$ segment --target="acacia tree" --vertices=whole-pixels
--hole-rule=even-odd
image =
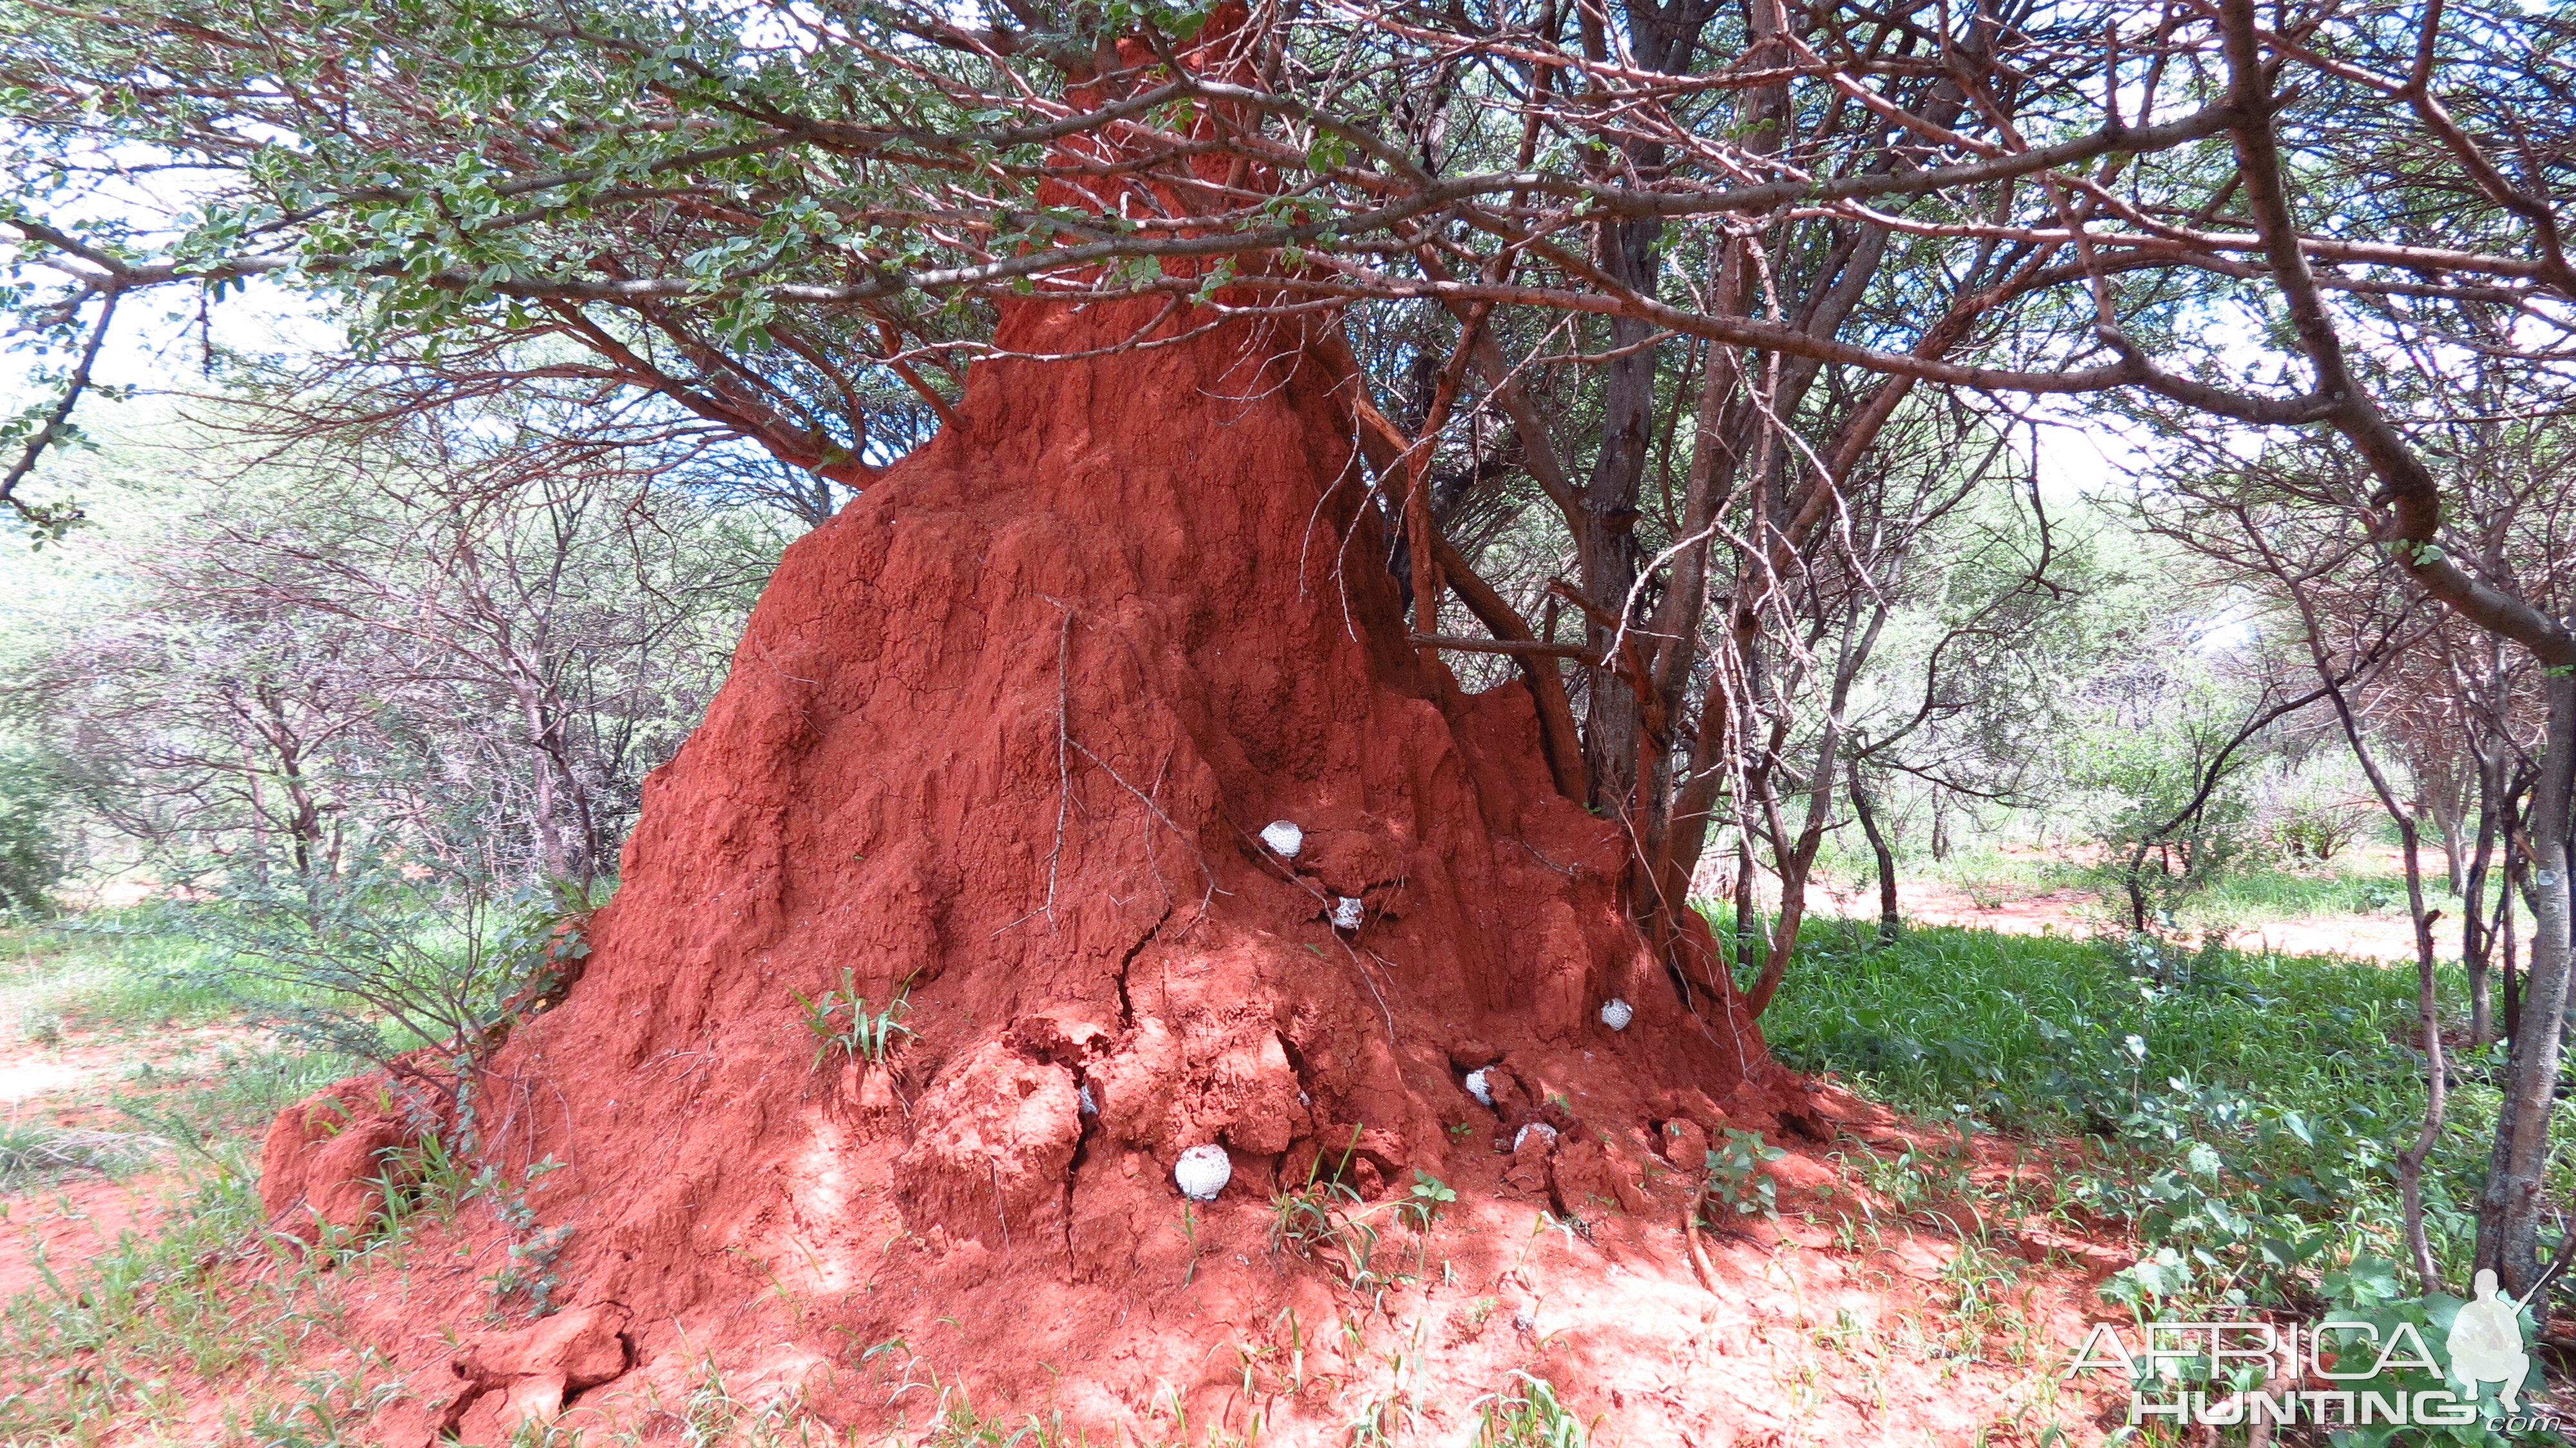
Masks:
[[[2068,683],[2100,670],[2104,655],[2120,649],[2116,578],[2101,565],[2092,539],[2053,522],[2033,474],[2027,494],[1988,492],[1883,587],[1914,611],[1851,726],[1848,781],[1852,811],[1875,861],[1882,939],[1893,939],[1901,927],[1896,878],[1894,807],[1902,791],[1936,811],[1954,803],[2040,805],[2056,744],[2075,728],[2082,692]]]
[[[761,529],[736,531],[655,477],[661,455],[602,445],[580,469],[558,448],[531,445],[543,418],[487,407],[478,414],[410,415],[372,439],[299,443],[265,459],[239,455],[211,510],[190,509],[108,549],[134,586],[6,680],[9,702],[59,749],[86,804],[168,870],[226,868],[250,888],[287,893],[389,857],[431,860],[489,881],[585,880],[610,865],[648,771],[668,756],[709,693],[767,550]]]
[[[2410,1],[2351,7],[1947,6],[1675,5],[1259,10],[1229,19],[1221,65],[1180,45],[1205,19],[1192,9],[824,10],[766,6],[559,10],[539,19],[476,3],[376,10],[9,10],[25,204],[5,222],[20,239],[23,314],[89,357],[117,301],[139,290],[274,276],[344,295],[383,328],[462,346],[539,335],[579,348],[595,367],[845,485],[872,478],[866,378],[892,379],[937,414],[966,359],[998,355],[982,310],[994,297],[1159,298],[1151,324],[1342,313],[1364,334],[1382,309],[1428,301],[1419,422],[1361,422],[1406,549],[1419,647],[1450,648],[1438,604],[1451,591],[1528,674],[1558,782],[1629,826],[1632,912],[1681,977],[1718,985],[1684,928],[1682,895],[1720,781],[1740,775],[1723,676],[1848,515],[1863,459],[1916,388],[2030,395],[2129,392],[2238,422],[2330,433],[2373,482],[2344,505],[2423,594],[2555,670],[2576,667],[2576,635],[2449,537],[2409,400],[2385,393],[2346,337],[2358,314],[2546,374],[2576,294],[2556,215],[2567,177],[2565,22]],[[2538,1193],[2568,973],[2567,785],[2576,685],[2555,677],[2534,818],[2532,1010],[2495,1181],[2493,1253],[2516,1292],[2535,1278]],[[1517,465],[1560,518],[1577,566],[1553,593],[1584,620],[1580,644],[1541,634],[1438,533],[1430,464],[1486,411],[1509,421]],[[81,189],[150,155],[200,172],[202,205],[163,230],[79,218]],[[2203,326],[2215,298],[2245,302],[2268,326],[2248,340],[2296,366],[2271,388],[2244,382]],[[1659,415],[1678,500],[1658,526],[1637,505]],[[1572,396],[1601,433],[1588,469],[1543,400]],[[2485,335],[2460,336],[2447,308],[2475,301],[2498,318]],[[1572,698],[1553,660],[1581,663],[1580,761]],[[14,489],[54,429],[29,434]],[[1824,374],[1868,381],[1818,400]]]
[[[2536,792],[2549,767],[2547,671],[2454,614],[2431,613],[2363,523],[2371,480],[2352,460],[2304,439],[2289,439],[2244,458],[2204,443],[2184,443],[2195,468],[2145,508],[2152,524],[2263,593],[2305,652],[2352,754],[2399,835],[2417,941],[2421,1029],[2431,1103],[2423,1136],[2400,1156],[2414,1252],[2428,1282],[2433,1280],[2415,1181],[2443,1115],[2443,1050],[2435,1008],[2435,920],[2419,858],[2422,821],[2379,757],[2401,756],[2420,779],[2454,772],[2479,815],[2474,856],[2464,860],[2459,828],[2446,830],[2463,925],[2461,959],[2469,985],[2471,1045],[2493,1039],[2491,973],[2497,941],[2508,940],[2517,896],[2538,910],[2545,882],[2512,868],[2515,842],[2549,856]],[[2450,499],[2451,546],[2473,552],[2483,576],[2505,580],[2551,618],[2576,610],[2570,593],[2564,490],[2543,479],[2564,449],[2547,398],[2503,387],[2479,361],[2393,353],[2379,360],[2388,389],[2421,397],[2456,390],[2478,399],[2425,432]],[[2481,1213],[2477,1265],[2499,1267],[2512,1203],[2516,1118],[2533,1109],[2529,1100],[2508,1096]],[[2523,1087],[2525,1021],[2509,953],[2504,978],[2509,1093]],[[2506,884],[2490,898],[2487,878],[2498,836],[2507,841]]]
[[[2469,984],[2472,1042],[2494,1039],[2494,972],[2529,871],[2511,869],[2525,840],[2546,715],[2543,666],[2454,614],[2419,619],[2412,645],[2373,662],[2350,695],[2380,749],[2403,763],[2413,781],[2409,817],[2439,837],[2461,920],[2458,956]],[[2403,604],[2390,593],[2393,566],[2374,549],[2353,503],[2369,487],[2350,459],[2300,439],[2280,439],[2247,456],[2234,455],[2218,438],[2187,436],[2168,418],[2151,419],[2174,445],[2175,477],[2158,495],[2140,497],[2140,519],[2219,565],[2222,583],[2255,585],[2278,606],[2296,589],[2313,598],[2324,618],[2345,627]],[[2489,395],[2460,420],[2432,430],[2456,539],[2477,549],[2483,572],[2510,579],[2554,616],[2569,613],[2563,497],[2548,477],[2564,447],[2546,416],[2507,429],[2485,419],[2536,407]],[[2445,385],[2457,378],[2449,369],[2427,369],[2407,384]],[[2249,516],[2277,537],[2269,543],[2248,531]],[[2494,889],[2499,871],[2515,874],[2514,888]],[[2275,552],[2297,566],[2285,578]]]

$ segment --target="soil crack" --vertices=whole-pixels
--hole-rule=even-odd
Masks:
[[[1167,904],[1155,922],[1123,953],[1114,977],[1114,984],[1118,994],[1121,1031],[1133,1030],[1135,1014],[1128,986],[1128,972],[1144,948],[1153,942],[1170,919],[1176,907]]]

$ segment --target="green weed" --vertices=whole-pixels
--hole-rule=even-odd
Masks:
[[[840,987],[810,998],[799,992],[791,992],[803,1012],[806,1025],[817,1042],[812,1065],[818,1068],[836,1051],[846,1058],[882,1065],[900,1038],[914,1033],[902,1020],[908,1009],[908,981],[901,985],[883,1010],[870,1012],[867,999],[856,993],[854,970],[843,967]]]
[[[1398,1204],[1398,1218],[1409,1222],[1416,1231],[1427,1231],[1443,1208],[1457,1200],[1457,1193],[1436,1176],[1417,1168],[1406,1200]]]
[[[2392,1146],[2421,1117],[2421,1056],[2411,1047],[2412,974],[2365,961],[2243,952],[2212,944],[2184,953],[2160,941],[2107,942],[1924,927],[1882,946],[1863,922],[1820,921],[1803,938],[1799,969],[1763,1022],[1774,1054],[1800,1069],[1837,1072],[1873,1098],[1972,1130],[2089,1141],[2062,1187],[2061,1209],[2133,1224],[2154,1250],[2134,1281],[2114,1285],[2137,1299],[2260,1302],[2315,1292],[2319,1275],[2363,1252],[2396,1253]],[[2496,1105],[2491,1051],[2459,1057],[2450,1126],[2427,1174],[2428,1230],[2445,1262],[2464,1265],[2486,1137]],[[1946,1166],[1910,1152],[1875,1166],[1871,1185],[1905,1212],[1936,1196],[1965,1197],[1966,1154]]]
[[[1559,1400],[1548,1380],[1515,1370],[1512,1374],[1513,1385],[1476,1400],[1477,1421],[1472,1441],[1476,1448],[1585,1448],[1589,1440],[1589,1427]]]
[[[0,1303],[0,1441],[97,1442],[111,1426],[180,1421],[187,1406],[172,1381],[178,1371],[209,1380],[246,1366],[280,1366],[298,1355],[303,1338],[331,1315],[317,1297],[336,1254],[317,1251],[282,1271],[239,1286],[241,1300],[226,1300],[227,1265],[245,1251],[258,1250],[265,1216],[247,1171],[204,1172],[158,1235],[122,1234],[114,1245],[75,1268],[60,1270],[39,1259],[41,1286]]]
[[[1777,1218],[1777,1184],[1761,1167],[1786,1155],[1784,1150],[1766,1145],[1761,1133],[1728,1129],[1723,1146],[1710,1149],[1706,1155],[1705,1191],[1708,1200],[1726,1206],[1736,1215],[1758,1214]]]
[[[58,1042],[66,1029],[109,1030],[211,1023],[238,1018],[242,1004],[233,994],[199,975],[212,953],[201,943],[155,929],[139,910],[95,912],[62,922],[0,931],[0,959],[15,955],[13,973],[26,988],[21,1018]]]

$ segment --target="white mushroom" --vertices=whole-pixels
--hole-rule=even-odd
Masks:
[[[1095,1116],[1100,1114],[1096,1099],[1087,1083],[1081,1083],[1078,1087],[1078,1109],[1080,1114],[1086,1116]]]
[[[1612,997],[1602,1005],[1599,1015],[1600,1021],[1614,1031],[1623,1031],[1634,1018],[1634,1008],[1622,998]]]
[[[1175,1181],[1184,1196],[1197,1201],[1211,1201],[1217,1198],[1231,1178],[1231,1161],[1223,1147],[1215,1144],[1205,1144],[1188,1148],[1181,1153],[1175,1168]]]
[[[1305,832],[1292,821],[1278,820],[1264,827],[1259,835],[1265,845],[1282,858],[1294,859],[1301,850]]]
[[[1545,1122],[1532,1122],[1522,1127],[1514,1137],[1513,1150],[1515,1154],[1535,1135],[1539,1140],[1552,1146],[1558,1139],[1558,1131]]]
[[[1336,900],[1331,917],[1331,923],[1339,929],[1356,929],[1362,924],[1363,901],[1356,897],[1341,896]]]
[[[1464,1086],[1467,1092],[1481,1104],[1490,1108],[1494,1103],[1489,1083],[1488,1068],[1480,1067],[1467,1073],[1464,1079]]]

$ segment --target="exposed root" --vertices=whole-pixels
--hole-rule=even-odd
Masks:
[[[1692,1197],[1684,1215],[1684,1234],[1687,1254],[1695,1275],[1703,1288],[1713,1294],[1718,1294],[1719,1290],[1715,1282],[1713,1269],[1704,1249],[1699,1223],[1702,1210],[1709,1198],[1708,1186],[1704,1181]]]

